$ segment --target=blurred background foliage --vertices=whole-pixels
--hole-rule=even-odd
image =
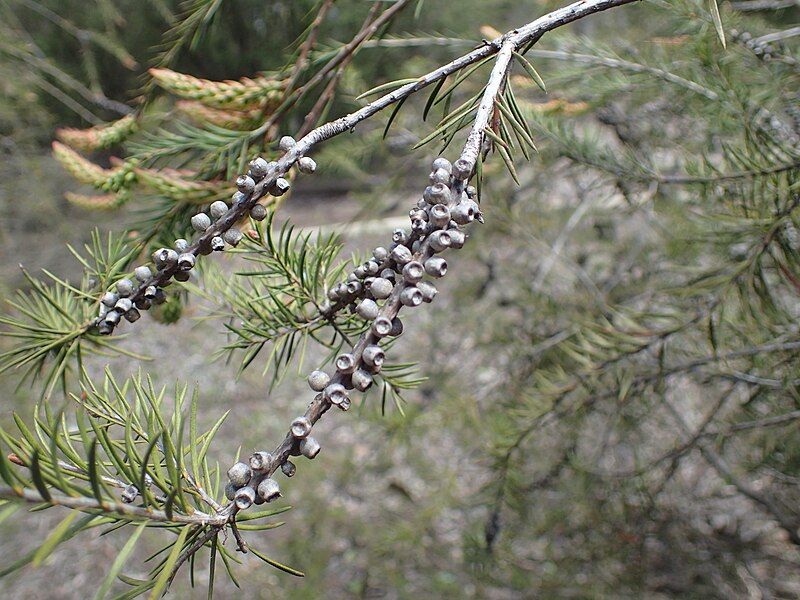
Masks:
[[[327,450],[285,485],[294,508],[264,540],[271,554],[307,573],[301,582],[245,560],[242,592],[220,581],[218,596],[388,597],[800,598],[798,538],[800,486],[799,304],[800,100],[797,34],[756,47],[751,40],[798,27],[799,9],[776,1],[777,10],[751,10],[760,0],[721,3],[727,46],[723,50],[704,1],[644,2],[551,33],[527,55],[547,83],[547,95],[519,67],[510,81],[540,150],[529,164],[516,150],[517,187],[496,155],[484,167],[483,207],[487,221],[456,261],[436,303],[410,317],[395,353],[418,364],[427,381],[403,395],[402,412],[372,396],[348,415],[323,422]],[[84,153],[104,169],[154,148],[187,119],[173,96],[152,85],[147,69],[156,66],[212,80],[238,79],[281,70],[319,3],[305,0],[229,0],[217,2],[0,0],[0,293],[27,286],[16,264],[66,275],[78,269],[63,244],[82,245],[93,228],[132,231],[130,241],[171,239],[205,197],[187,201],[176,213],[164,188],[131,194],[122,207],[100,212],[66,200],[64,194],[97,194],[73,181],[50,155],[57,127],[85,128],[145,107],[141,127],[127,141]],[[242,263],[222,258],[192,284],[211,291],[202,297],[177,295],[167,325],[146,317],[121,345],[155,359],[141,365],[158,383],[198,382],[203,428],[232,408],[213,450],[222,463],[273,442],[303,400],[301,369],[291,365],[272,389],[265,359],[235,378],[237,364],[224,362],[226,297],[214,289]],[[318,149],[319,177],[301,181],[275,217],[307,228],[342,231],[346,252],[363,252],[384,240],[398,214],[425,184],[426,165],[439,149],[412,147],[434,129],[439,114],[422,124],[425,94],[406,103],[384,140],[385,114]],[[425,1],[407,8],[375,44],[360,50],[327,114],[336,117],[364,103],[355,97],[380,83],[419,74],[560,4],[552,1]],[[76,598],[103,575],[125,538],[84,536],[0,585],[9,597]],[[373,2],[337,1],[319,37],[321,53],[351,39]],[[28,550],[52,527],[55,517],[17,514],[0,524],[2,555]],[[0,380],[3,422],[30,405],[37,395],[6,372]],[[317,97],[311,95],[288,110],[278,135],[298,131]],[[180,15],[214,4],[213,16],[184,38]],[[195,146],[187,157],[165,156],[149,166],[160,169],[194,164],[210,153]],[[97,375],[107,361],[123,377],[140,364],[116,355],[88,366]],[[212,162],[196,179],[227,186],[230,168]],[[464,84],[458,104],[482,88],[486,66]],[[171,592],[177,597],[195,597],[185,575]],[[256,142],[273,151],[270,135]]]

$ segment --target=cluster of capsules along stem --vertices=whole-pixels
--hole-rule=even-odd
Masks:
[[[280,486],[273,476],[279,469],[290,478],[297,469],[290,456],[316,457],[322,447],[311,434],[314,424],[331,406],[348,411],[351,391],[365,392],[373,383],[373,379],[381,370],[385,357],[382,340],[398,336],[403,332],[403,325],[397,315],[402,306],[412,308],[433,301],[438,292],[433,280],[443,277],[447,270],[447,261],[441,255],[445,250],[462,248],[467,237],[462,228],[475,220],[483,222],[474,187],[464,185],[470,173],[464,173],[459,160],[455,166],[442,157],[433,161],[430,181],[421,198],[410,212],[410,229],[395,229],[390,247],[377,247],[369,260],[355,268],[345,280],[328,289],[322,312],[328,314],[348,305],[369,327],[351,351],[338,356],[334,362],[336,372],[332,375],[320,370],[312,371],[308,377],[308,385],[316,395],[304,414],[294,419],[284,440],[272,453],[264,451],[254,452],[248,462],[238,462],[229,469],[225,495],[240,510],[281,497]]]
[[[185,239],[177,239],[172,248],[161,248],[152,253],[152,262],[156,270],[155,275],[147,264],[135,268],[133,278],[124,278],[116,282],[114,289],[108,291],[102,296],[98,315],[94,323],[100,334],[110,335],[121,321],[136,322],[140,317],[140,311],[149,309],[153,304],[162,304],[167,300],[163,288],[171,284],[173,279],[180,282],[188,281],[198,255],[206,255],[216,251],[223,251],[227,247],[236,247],[243,238],[242,232],[233,226],[237,218],[231,218],[231,212],[246,214],[243,208],[254,192],[256,184],[277,168],[277,164],[258,157],[249,163],[248,173],[237,178],[236,183],[238,191],[234,193],[229,204],[221,200],[213,202],[206,211],[195,214],[191,219],[191,227],[200,235],[192,245]],[[289,190],[290,183],[280,176],[267,191],[273,196],[281,196]],[[300,172],[310,174],[316,170],[316,163],[311,157],[302,157],[295,163]],[[250,217],[258,222],[264,220],[268,213],[263,205],[255,203],[249,210]],[[295,144],[295,140],[288,135],[280,140],[280,148],[284,151],[290,150]]]

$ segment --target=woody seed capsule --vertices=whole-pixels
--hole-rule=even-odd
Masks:
[[[380,270],[380,265],[377,261],[373,260],[368,260],[364,265],[367,275],[372,276],[377,275]]]
[[[366,275],[366,270],[364,266],[365,265],[358,265],[360,266],[356,267],[353,273],[356,277],[360,279],[365,277]]]
[[[391,323],[391,329],[389,335],[395,337],[400,336],[403,332],[403,324],[401,320],[396,316]]]
[[[424,262],[424,267],[427,274],[437,278],[443,277],[447,271],[447,263],[442,257],[431,257]]]
[[[380,272],[380,277],[387,280],[393,284],[395,283],[397,274],[394,269],[386,268]]]
[[[339,299],[339,294],[338,294],[336,286],[330,288],[327,293],[327,296],[330,301],[335,302]]]
[[[288,477],[293,477],[296,472],[296,466],[290,461],[288,460],[282,464],[281,467],[282,472]]]
[[[304,156],[297,161],[298,169],[303,173],[308,174],[313,174],[317,168],[317,164],[312,158]]]
[[[282,137],[279,142],[279,147],[282,151],[287,152],[293,148],[296,144],[296,140],[292,137],[287,135]]]
[[[133,307],[127,311],[124,316],[127,321],[132,323],[137,321],[141,316],[139,312],[136,308]]]
[[[351,401],[350,398],[346,398],[343,402],[338,405],[338,408],[342,410],[343,411],[348,411],[351,405]]]
[[[470,185],[465,188],[465,194],[466,192],[468,198],[473,199],[477,196],[477,190],[475,186]]]
[[[136,299],[135,304],[136,308],[143,310],[147,310],[151,307],[152,303],[150,299],[145,297]]]
[[[432,302],[438,292],[434,284],[426,281],[422,281],[417,284],[417,289],[419,289],[422,294],[423,298],[423,302],[428,303]]]
[[[170,268],[176,264],[178,259],[178,253],[172,249],[162,248],[155,251],[152,256],[154,262],[157,268],[160,269]]]
[[[270,188],[269,191],[270,194],[277,197],[284,195],[291,187],[290,182],[283,178],[278,178]]]
[[[119,297],[127,297],[133,294],[134,290],[134,285],[130,279],[125,278],[117,281],[116,287],[117,293]]]
[[[198,213],[191,218],[191,224],[194,229],[199,232],[203,232],[207,230],[211,225],[211,221],[209,217],[204,213]]]
[[[318,370],[314,370],[309,375],[307,379],[309,385],[312,390],[316,392],[320,392],[324,390],[330,382],[330,377],[324,371]]]
[[[228,207],[226,203],[222,200],[218,200],[211,204],[209,210],[210,214],[213,219],[218,219],[228,212]]]
[[[320,445],[315,438],[309,436],[300,442],[300,451],[302,455],[310,459],[315,458],[321,449]]]
[[[119,298],[118,294],[109,291],[104,294],[101,300],[102,304],[109,308],[113,308]]]
[[[152,301],[156,304],[162,304],[167,301],[166,300],[166,295],[163,290],[164,289],[158,288],[157,287],[156,293]]]
[[[151,278],[152,274],[151,269],[147,266],[140,266],[135,269],[134,274],[137,280],[141,282],[144,282]]]
[[[113,325],[104,321],[98,325],[98,333],[101,335],[110,335],[113,331]]]
[[[436,228],[443,228],[447,226],[450,221],[450,210],[445,204],[436,204],[429,209],[429,220]]]
[[[407,287],[400,293],[400,301],[404,306],[413,307],[419,306],[423,301],[422,293],[415,287]]]
[[[403,269],[403,275],[406,282],[414,284],[420,281],[424,275],[424,266],[418,261],[413,261],[407,262]]]
[[[467,160],[463,159],[458,159],[453,165],[452,173],[456,178],[461,179],[467,179],[471,174],[472,170],[472,166]]]
[[[392,237],[393,241],[398,244],[405,244],[408,240],[408,235],[403,229],[399,228],[394,230]]]
[[[133,305],[132,301],[127,297],[125,298],[120,298],[114,307],[114,309],[123,314],[129,310],[130,310]]]
[[[182,271],[186,271],[190,270],[194,267],[196,258],[192,253],[185,253],[178,256],[177,264],[178,268]]]
[[[237,205],[247,200],[247,196],[237,191],[231,197],[231,202],[235,205]]]
[[[383,247],[376,247],[373,251],[373,256],[375,260],[379,263],[381,263],[387,259],[389,255],[388,251]]]
[[[121,493],[121,498],[122,502],[128,504],[133,503],[136,499],[138,495],[139,491],[134,485],[127,485]]]
[[[348,396],[347,392],[343,385],[337,383],[333,383],[326,387],[323,393],[326,400],[327,400],[333,404],[337,405],[344,401]]]
[[[185,282],[189,280],[190,278],[190,273],[187,271],[179,271],[174,274],[174,279],[179,282]]]
[[[400,265],[403,265],[412,260],[412,253],[407,247],[402,245],[398,245],[391,251],[391,256],[394,261]]]
[[[449,172],[443,169],[435,169],[430,175],[430,180],[432,184],[441,183],[445,184],[449,183],[450,176]]]
[[[362,369],[358,369],[352,374],[351,379],[354,387],[359,391],[364,392],[369,388],[373,381],[372,375],[368,373]]]
[[[235,498],[236,492],[238,488],[234,485],[232,483],[228,483],[225,488],[225,495],[228,500],[232,502]]]
[[[450,247],[454,249],[460,249],[464,246],[466,239],[466,235],[461,231],[456,229],[447,230],[450,236],[451,242]]]
[[[290,427],[291,434],[296,438],[301,439],[306,437],[310,434],[312,427],[311,421],[306,416],[300,416],[293,421]]]
[[[390,296],[394,285],[388,280],[382,277],[377,277],[372,282],[369,288],[373,296],[377,299],[384,299]]]
[[[236,181],[237,190],[246,195],[250,195],[254,191],[255,185],[255,180],[251,177],[247,175],[240,175]]]
[[[272,455],[268,452],[260,451],[252,454],[249,460],[250,468],[253,471],[263,471],[269,469],[272,461]]]
[[[357,314],[366,320],[373,320],[378,316],[379,308],[375,301],[368,299],[363,299],[358,305],[356,309]],[[370,286],[370,290],[372,290],[372,286]]]
[[[243,235],[240,230],[235,228],[231,228],[224,232],[223,237],[224,241],[235,248],[239,244],[243,237]]]
[[[437,230],[428,237],[429,246],[433,249],[434,252],[440,252],[451,246],[451,238],[449,232],[444,230]]]
[[[244,510],[250,507],[254,502],[256,498],[256,492],[251,486],[246,486],[238,489],[235,495],[235,505],[240,510]]]
[[[189,246],[188,240],[182,238],[178,238],[180,239],[175,240],[175,250],[179,253],[184,253]]]
[[[431,204],[446,203],[450,196],[450,190],[448,186],[442,183],[437,183],[432,185],[428,202]]]
[[[348,294],[354,295],[359,293],[363,288],[362,284],[357,281],[349,281],[346,285],[346,289]]]
[[[377,345],[372,344],[366,347],[362,354],[362,358],[365,364],[378,367],[382,366],[385,359],[385,352]]]
[[[452,164],[446,158],[442,157],[438,157],[433,161],[432,166],[432,170],[442,169],[449,173],[453,172],[452,171]]]
[[[255,204],[250,210],[250,217],[256,221],[262,221],[266,218],[267,214],[267,209],[263,205],[259,204]]]
[[[379,317],[375,319],[372,325],[372,331],[376,336],[380,337],[384,337],[390,334],[392,328],[392,324],[391,320],[385,317]]]
[[[227,473],[228,478],[231,483],[238,488],[247,484],[251,477],[251,471],[249,466],[243,462],[237,462],[231,467],[229,469]]]
[[[220,251],[224,250],[225,246],[224,240],[219,236],[214,236],[211,240],[211,246],[212,250],[216,251]]]
[[[264,501],[269,502],[281,496],[279,484],[273,478],[266,478],[261,481],[258,486],[258,494]]]
[[[345,353],[337,357],[335,364],[337,371],[346,374],[350,373],[354,370],[356,365],[356,361],[353,355],[349,353]]]
[[[265,177],[268,171],[269,167],[269,163],[265,159],[261,157],[257,157],[249,163],[249,169],[248,173],[255,181],[259,181]]]

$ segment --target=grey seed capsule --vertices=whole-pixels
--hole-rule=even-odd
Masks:
[[[349,294],[348,288],[346,283],[340,283],[335,286],[336,293],[340,296],[338,297],[343,297]]]
[[[223,236],[223,240],[234,248],[242,241],[243,236],[242,232],[236,228],[232,228],[224,232]]]
[[[315,438],[309,436],[300,442],[300,451],[302,455],[310,459],[312,459],[316,457],[321,449],[320,445]]]
[[[333,404],[338,405],[348,397],[347,391],[342,384],[334,383],[326,387],[325,391],[323,392],[324,398]]]
[[[264,451],[259,451],[252,454],[249,460],[250,469],[255,472],[268,470],[272,462],[272,457],[271,453]]]
[[[456,229],[452,229],[447,231],[450,235],[451,244],[450,247],[454,249],[460,249],[464,246],[466,239],[466,235],[461,231]]]
[[[166,295],[162,288],[158,288],[155,295],[152,301],[156,304],[162,304],[167,301],[166,300]]]
[[[111,310],[106,313],[106,315],[103,319],[103,323],[107,323],[110,325],[116,325],[122,317],[120,313],[115,310]]]
[[[438,291],[434,284],[426,281],[422,281],[417,284],[417,289],[419,289],[422,294],[423,298],[423,302],[428,303],[432,302],[436,295],[437,295]]]
[[[310,388],[314,391],[319,392],[323,391],[330,381],[328,374],[320,370],[314,370],[309,375],[307,379]]]
[[[362,284],[357,281],[349,281],[346,285],[347,293],[353,295],[358,294],[363,288]]]
[[[281,495],[279,484],[273,478],[266,478],[261,481],[258,486],[258,494],[264,501],[269,502],[280,497]]]
[[[436,228],[444,228],[450,223],[450,210],[445,204],[436,204],[429,209],[429,220]]]
[[[375,319],[372,325],[372,331],[376,336],[380,337],[384,337],[390,334],[392,326],[391,320],[385,317],[379,317]]]
[[[148,266],[139,266],[134,270],[135,277],[138,281],[143,282],[149,280],[152,276],[152,272]]]
[[[366,270],[364,266],[365,265],[358,265],[353,272],[356,278],[361,279],[365,277],[366,275]]]
[[[449,232],[444,230],[438,230],[428,235],[428,241],[429,245],[434,252],[440,252],[450,247],[451,243],[451,238]]]
[[[266,218],[267,214],[267,209],[263,205],[259,204],[255,204],[250,210],[250,216],[253,220],[258,221],[262,221]]]
[[[359,391],[364,392],[370,387],[373,382],[372,375],[362,369],[358,369],[352,374],[351,379],[354,387]]]
[[[212,250],[217,251],[224,251],[225,245],[223,238],[219,236],[214,236],[210,242]]]
[[[430,185],[424,189],[423,194],[423,200],[426,205],[433,204],[437,203],[436,199],[433,196],[433,187]]]
[[[248,173],[255,181],[259,181],[265,177],[269,169],[269,164],[263,157],[258,157],[250,161]]]
[[[391,295],[393,287],[392,282],[382,277],[378,277],[373,280],[369,288],[373,296],[377,299],[386,299]]]
[[[394,261],[400,265],[403,265],[412,260],[412,253],[407,247],[402,245],[399,245],[393,249],[391,253],[391,256]]]
[[[104,294],[101,300],[102,304],[110,308],[114,306],[119,298],[118,294],[109,291]]]
[[[477,190],[475,186],[470,185],[465,188],[465,194],[466,192],[468,198],[473,199],[478,196],[477,195]]]
[[[310,434],[312,427],[311,421],[306,416],[300,416],[293,420],[290,428],[291,434],[296,438],[301,439],[306,437]]]
[[[429,224],[425,220],[419,219],[413,219],[411,222],[411,228],[413,232],[424,235],[427,232]]]
[[[282,151],[287,152],[293,148],[296,144],[296,140],[292,137],[287,135],[282,137],[279,142],[279,147]]]
[[[141,316],[140,312],[135,308],[133,307],[127,311],[124,316],[127,321],[132,323],[138,321]]]
[[[389,335],[395,337],[396,337],[402,334],[404,329],[402,321],[396,316],[391,323],[391,329]]]
[[[119,297],[127,297],[133,294],[134,290],[134,285],[130,279],[125,278],[118,281],[116,285],[116,290]]]
[[[449,183],[450,176],[449,172],[443,169],[437,169],[432,171],[429,178],[432,184],[440,183],[447,184]]]
[[[98,333],[101,335],[110,335],[113,331],[113,325],[103,320],[98,326]]]
[[[209,208],[209,213],[213,219],[219,219],[228,212],[228,206],[223,200],[219,200],[212,203]]]
[[[308,174],[312,174],[316,171],[317,165],[315,161],[312,158],[304,156],[298,160],[297,164],[299,170],[303,173]]]
[[[392,239],[395,243],[400,244],[405,244],[408,240],[408,235],[405,230],[399,228],[395,229],[392,235]]]
[[[240,192],[236,191],[231,197],[231,201],[233,205],[236,205],[241,203],[247,200],[248,197]]]
[[[433,161],[432,166],[432,170],[435,171],[439,169],[442,169],[448,172],[448,174],[452,172],[452,164],[445,157],[439,157]]]
[[[178,253],[174,250],[166,248],[162,248],[155,251],[152,256],[154,262],[157,268],[160,269],[170,268],[176,264],[178,259]]]
[[[424,269],[423,264],[415,260],[407,263],[403,268],[403,276],[406,282],[413,284],[420,282],[424,275]]]
[[[381,347],[373,344],[366,347],[361,355],[365,365],[381,367],[385,359],[385,353]]]
[[[404,306],[413,307],[419,306],[423,301],[422,293],[415,287],[407,287],[400,293],[400,301]]]
[[[348,411],[351,405],[351,401],[350,398],[345,398],[345,400],[338,405],[339,406],[337,407],[343,411]]]
[[[422,239],[418,240],[417,240],[413,243],[411,248],[412,252],[416,254],[421,248],[422,243]]]
[[[474,211],[471,205],[472,201],[468,200],[466,201],[462,201],[451,210],[451,219],[460,225],[465,225],[473,221],[475,217]]]
[[[248,484],[251,477],[251,469],[245,462],[237,462],[227,471],[227,475],[230,482],[238,488]]]
[[[372,284],[376,277],[372,276],[367,276],[363,281],[363,285],[364,283],[365,290],[369,291]]]
[[[330,301],[335,302],[339,299],[339,294],[338,294],[336,286],[333,286],[335,287],[329,289],[327,293],[327,296]]]
[[[236,495],[237,487],[231,483],[228,483],[225,488],[225,496],[229,501],[233,501]]]
[[[203,232],[207,230],[211,225],[211,220],[207,214],[203,213],[198,213],[191,218],[191,224],[194,229],[199,232]]]
[[[138,496],[139,492],[138,488],[133,485],[129,485],[125,487],[120,496],[123,503],[129,504],[134,502]]]
[[[355,272],[348,274],[348,276],[346,282],[349,282],[358,281],[359,279]]]
[[[291,185],[288,180],[282,178],[278,178],[270,188],[269,193],[274,196],[278,197],[283,195],[290,189]]]
[[[98,313],[98,317],[102,319],[107,314],[110,309],[105,305],[101,303],[99,306]]]
[[[173,276],[176,281],[181,282],[185,282],[189,280],[191,276],[189,271],[177,271]]]
[[[444,276],[447,271],[447,263],[442,257],[431,257],[424,262],[424,267],[427,274],[433,277],[439,278]]]
[[[429,205],[429,203],[423,198],[419,200],[418,200],[416,204],[417,208],[424,209],[426,209]]]
[[[246,486],[238,489],[236,492],[234,500],[236,507],[240,510],[244,510],[250,507],[254,502],[256,498],[256,492],[251,486]]]
[[[428,221],[428,216],[426,211],[418,208],[414,208],[409,211],[409,216],[412,221],[416,219],[420,219],[424,221]]]
[[[368,260],[364,265],[366,271],[369,276],[374,276],[378,274],[380,270],[380,263],[374,260]]]
[[[447,203],[450,198],[450,190],[448,186],[442,183],[437,183],[431,186],[430,196],[428,200],[430,204]]]
[[[372,321],[378,316],[379,308],[375,301],[370,299],[363,299],[358,305],[356,309],[357,314],[366,320]]]
[[[336,370],[345,374],[352,373],[356,366],[356,361],[354,356],[348,352],[337,357],[335,361]]]
[[[126,297],[127,298],[120,298],[115,305],[114,309],[123,314],[129,310],[130,310],[133,305],[131,299]]]
[[[182,271],[188,271],[192,269],[195,265],[196,257],[191,253],[186,253],[179,255],[177,262],[178,269]]]
[[[453,164],[452,173],[456,178],[461,179],[468,179],[472,172],[472,166],[467,160],[463,159],[459,159]]]
[[[290,461],[288,460],[282,464],[281,467],[282,472],[288,477],[293,477],[296,472],[296,466]]]
[[[389,255],[388,251],[383,247],[376,247],[373,251],[373,256],[375,260],[379,263],[381,263],[387,259]]]
[[[147,310],[151,307],[152,303],[151,299],[144,297],[142,298],[138,298],[135,302],[135,306],[140,310]]]
[[[397,274],[394,269],[387,268],[382,270],[380,274],[380,278],[386,279],[392,283],[396,282],[396,276]]]
[[[180,239],[175,240],[175,249],[179,254],[185,252],[189,245],[188,241],[182,238],[178,238]]]
[[[251,177],[247,175],[240,175],[236,181],[237,190],[246,195],[250,195],[254,190],[256,181]]]

